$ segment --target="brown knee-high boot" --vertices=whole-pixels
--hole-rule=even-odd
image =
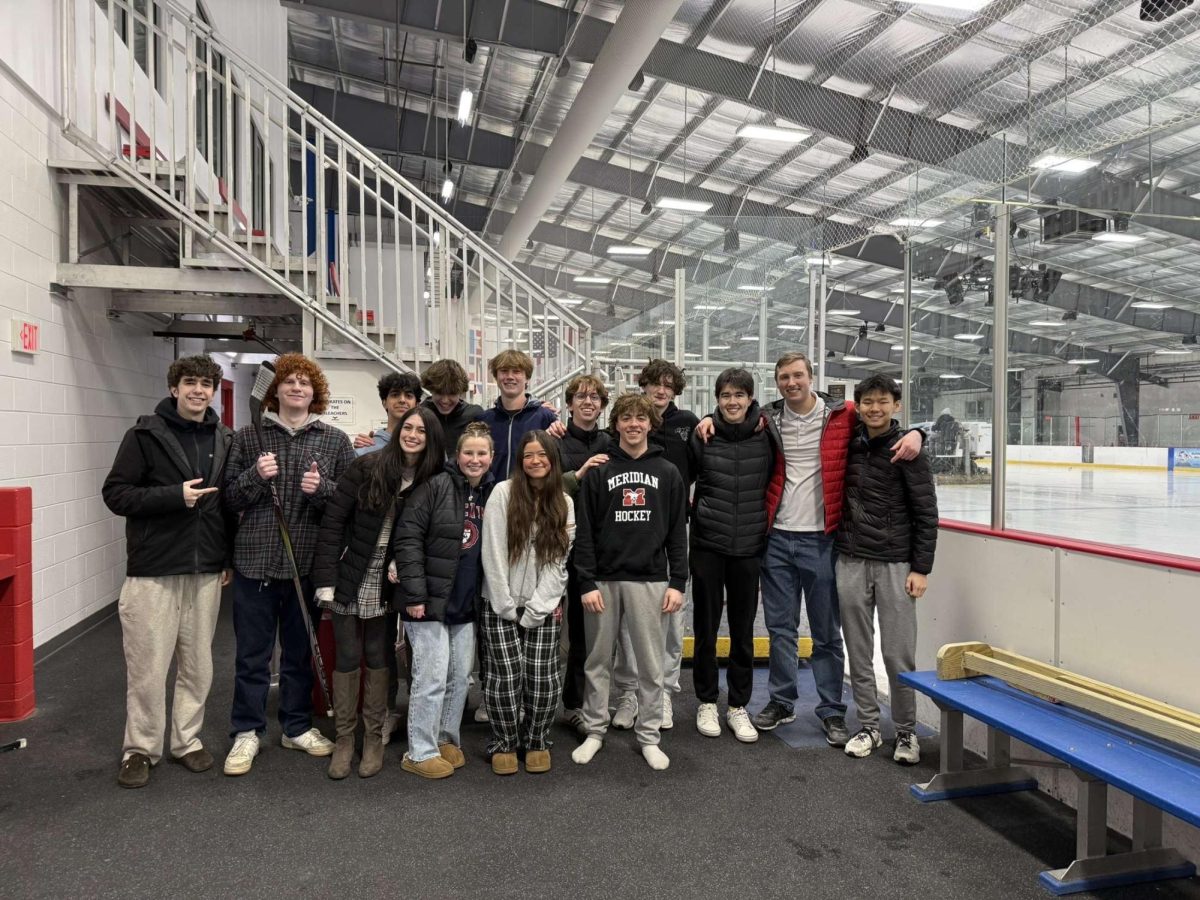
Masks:
[[[354,736],[358,720],[357,708],[359,693],[360,674],[358,670],[351,672],[334,671],[332,689],[336,731],[336,742],[328,770],[328,776],[332,779],[345,779],[350,773],[354,751]]]
[[[383,732],[387,718],[387,699],[389,676],[389,671],[386,667],[379,669],[367,669],[362,713],[364,722],[364,744],[359,769],[360,777],[372,777],[382,769],[384,755]]]

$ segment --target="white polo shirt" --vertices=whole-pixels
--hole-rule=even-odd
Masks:
[[[783,407],[780,432],[786,462],[786,478],[782,496],[773,526],[781,530],[797,532],[824,532],[825,524],[822,477],[820,459],[820,443],[825,420],[826,403],[817,395],[815,404],[808,414],[802,415],[792,412],[785,402]]]

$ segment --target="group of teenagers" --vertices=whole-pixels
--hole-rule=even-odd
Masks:
[[[499,397],[489,410],[467,402],[467,372],[454,360],[439,360],[421,374],[388,373],[378,381],[387,427],[353,438],[321,419],[329,401],[329,384],[317,363],[298,353],[278,357],[260,428],[227,429],[211,407],[223,370],[207,355],[177,359],[167,374],[170,395],[126,433],[102,492],[109,510],[126,518],[127,574],[118,602],[127,670],[127,713],[119,785],[141,788],[165,753],[167,669],[176,661],[169,757],[193,773],[210,770],[215,760],[200,740],[222,589],[231,584],[236,664],[226,775],[249,773],[265,736],[273,654],[278,644],[278,711],[282,746],[329,759],[328,776],[345,779],[353,768],[358,726],[364,731],[357,774],[368,778],[382,769],[400,678],[407,682],[407,743],[402,769],[434,780],[467,764],[460,735],[472,673],[477,669],[482,698],[475,720],[491,723],[486,752],[497,775],[551,770],[551,730],[558,708],[583,741],[570,754],[576,764],[590,763],[611,728],[632,729],[644,760],[655,771],[669,767],[659,739],[674,724],[672,695],[680,690],[685,591],[691,581],[697,731],[720,737],[717,637],[724,609],[729,631],[726,726],[744,743],[796,718],[799,619],[807,605],[818,716],[828,743],[861,758],[883,745],[873,663],[876,615],[891,694],[895,761],[919,762],[914,694],[897,677],[915,667],[916,601],[925,591],[937,537],[936,495],[920,432],[897,425],[901,389],[890,378],[873,374],[855,387],[853,404],[814,392],[811,362],[802,352],[786,353],[774,366],[780,400],[760,407],[751,373],[735,366],[717,376],[714,413],[701,419],[673,402],[686,386],[684,371],[664,359],[649,360],[634,391],[612,398],[600,377],[580,374],[566,388],[567,419],[526,391],[534,363],[522,350],[505,350],[488,363]],[[314,726],[310,620],[330,617],[336,650],[331,683],[334,739]],[[767,704],[751,718],[755,623],[760,592],[770,643]],[[849,734],[843,692],[847,651],[859,729]]]

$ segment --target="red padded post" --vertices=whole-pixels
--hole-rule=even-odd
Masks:
[[[26,718],[35,711],[33,659],[32,575],[32,492],[30,487],[0,488],[0,722]]]

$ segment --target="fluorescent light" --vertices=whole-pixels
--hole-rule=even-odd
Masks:
[[[720,344],[709,344],[709,350],[712,351],[716,350],[717,351],[727,350],[731,349],[730,345]]]
[[[649,255],[653,252],[652,248],[635,245],[613,245],[608,248],[607,253],[613,256],[645,257]]]
[[[992,0],[900,0],[900,2],[910,3],[916,5],[922,5],[939,7],[976,12],[982,9],[989,4]]]
[[[751,335],[747,334],[740,337],[739,340],[745,342],[756,342],[759,340],[759,336],[755,335]]]
[[[1031,163],[1033,169],[1047,169],[1072,174],[1082,173],[1098,165],[1099,161],[1086,158],[1071,158],[1052,153],[1047,153],[1038,158]]]
[[[710,202],[674,197],[660,197],[656,202],[656,206],[661,209],[674,210],[701,213],[707,212],[714,205]]]
[[[1071,365],[1086,365],[1097,364],[1100,362],[1100,358],[1085,357],[1067,359],[1067,363]]]
[[[944,380],[956,380],[961,379],[965,376],[955,373],[942,373],[939,377]]]
[[[827,315],[833,316],[852,317],[856,317],[860,315],[862,311],[855,309],[835,309],[833,310],[826,310]]]
[[[983,334],[969,333],[959,333],[954,335],[953,334],[954,339],[964,341],[974,341],[983,340],[985,336]]]
[[[922,228],[930,228],[939,226],[944,224],[944,220],[933,218],[924,219],[913,217],[899,217],[890,222],[891,225],[897,227]]]
[[[555,302],[561,305],[568,306],[575,306],[580,305],[584,302],[582,299],[570,298],[561,298],[555,301]]]
[[[672,319],[661,319],[663,320],[658,320],[658,324],[661,326],[674,326],[676,320]]]
[[[904,344],[893,344],[890,349],[893,351],[903,351],[905,346]]]
[[[869,359],[865,357],[854,355],[844,355],[841,361],[845,363],[861,363],[869,361]]]
[[[1193,351],[1179,348],[1162,348],[1154,351],[1154,355],[1190,355]]]
[[[800,142],[810,137],[810,133],[797,128],[760,124],[748,124],[741,127],[735,135],[739,138],[750,140],[761,140],[794,143]]]
[[[1024,371],[1024,367],[1011,367],[1007,369],[1007,372],[1012,373],[1018,373]]]
[[[1030,321],[1028,324],[1032,326],[1043,327],[1063,327],[1066,323],[1060,320],[1043,320],[1042,319]]]
[[[1140,300],[1132,302],[1131,306],[1136,309],[1162,310],[1171,308],[1171,304],[1162,301]]]
[[[701,358],[703,354],[691,352],[687,352],[683,355],[688,358]]]
[[[627,341],[613,341],[608,344],[609,347],[627,347],[631,346],[631,343]]]
[[[741,291],[757,292],[769,290],[769,286],[760,284],[740,284],[737,289]]]
[[[446,177],[441,188],[441,198],[443,202],[447,202],[452,198],[454,191],[454,183],[450,177]]]
[[[725,309],[724,306],[717,304],[695,304],[692,308],[696,310],[705,311],[716,311]]]
[[[573,281],[578,284],[603,285],[611,283],[611,277],[599,276],[574,276]]]
[[[473,94],[469,89],[463,88],[460,95],[457,113],[456,117],[459,124],[465,126],[469,120],[472,106]]]
[[[635,332],[630,335],[632,337],[653,337],[658,336],[658,332]]]
[[[803,331],[807,326],[795,324],[781,324],[777,326],[777,330],[788,331]]]
[[[1144,236],[1125,232],[1118,232],[1107,231],[1094,234],[1092,238],[1093,241],[1108,243],[1129,244],[1138,243],[1145,240]]]

